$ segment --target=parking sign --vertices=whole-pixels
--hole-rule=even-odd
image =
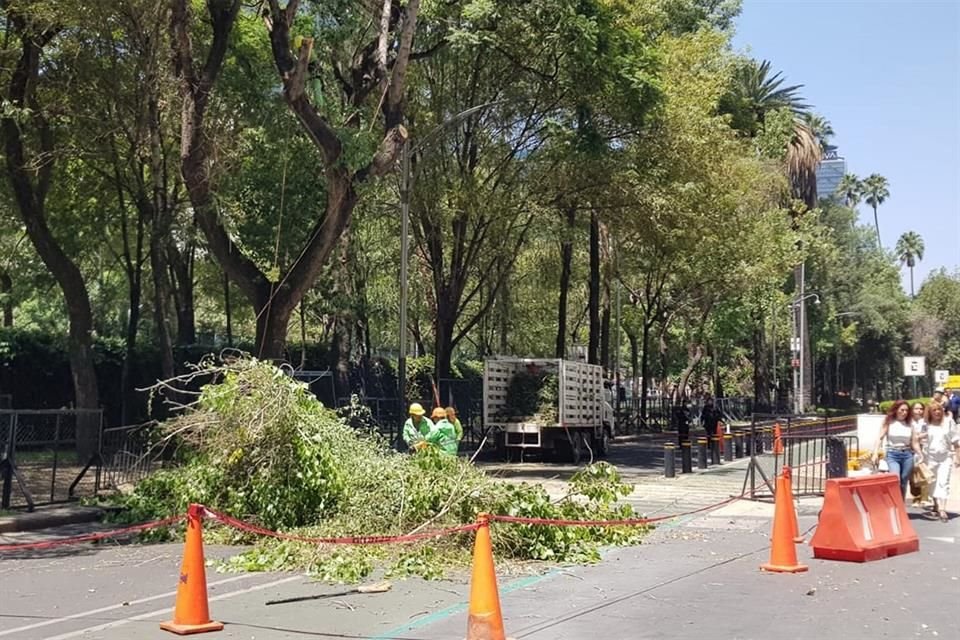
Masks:
[[[947,383],[949,376],[949,370],[935,370],[934,374],[934,378],[936,383]]]

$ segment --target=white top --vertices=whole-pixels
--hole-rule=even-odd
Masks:
[[[913,433],[913,428],[909,425],[898,420],[895,420],[889,424],[887,435],[888,448],[895,449],[909,449],[911,446],[911,441]]]
[[[911,423],[913,429],[915,433],[919,435],[925,433],[927,426],[926,420],[920,419],[922,420],[916,420]]]
[[[951,448],[960,443],[960,432],[958,432],[956,423],[952,420],[948,418],[944,418],[939,425],[931,424],[927,425],[927,454],[939,458],[944,457],[950,452]]]

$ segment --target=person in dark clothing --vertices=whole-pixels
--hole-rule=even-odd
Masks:
[[[700,417],[701,427],[705,430],[710,449],[712,449],[718,444],[716,441],[716,430],[717,424],[721,418],[720,414],[715,408],[713,398],[707,397],[704,402]]]
[[[678,446],[682,446],[684,442],[689,442],[690,438],[689,433],[690,425],[689,410],[684,402],[679,402],[673,406],[673,426],[678,434]]]

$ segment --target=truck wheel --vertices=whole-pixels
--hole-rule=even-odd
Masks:
[[[569,435],[570,439],[567,443],[569,447],[569,460],[573,465],[578,466],[581,464],[584,456],[585,444],[583,434],[579,432],[573,432]]]
[[[598,457],[605,458],[609,454],[612,442],[612,436],[608,428],[604,427],[601,431],[601,436],[597,439],[595,439],[596,445],[595,445]]]

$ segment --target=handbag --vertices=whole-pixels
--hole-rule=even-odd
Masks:
[[[919,462],[913,468],[910,475],[910,482],[911,494],[915,496],[919,496],[923,494],[924,490],[934,479],[933,474],[925,462]]]

